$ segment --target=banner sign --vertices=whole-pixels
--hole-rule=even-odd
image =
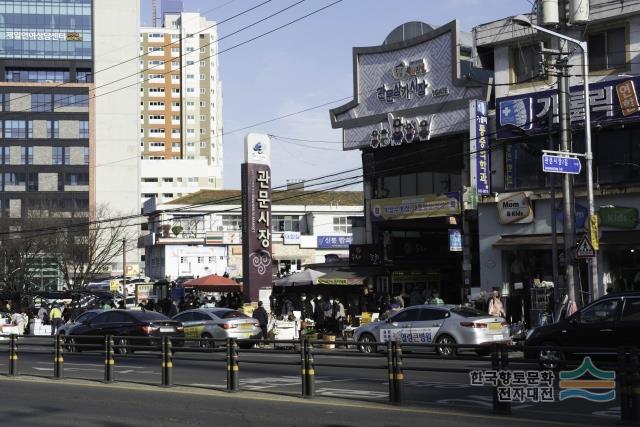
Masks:
[[[462,239],[462,235],[460,229],[449,229],[449,248],[450,252],[462,252],[463,250]]]
[[[497,205],[499,219],[501,224],[521,224],[533,222],[534,217],[529,198],[523,191],[519,193],[507,193],[500,195]]]
[[[424,195],[398,198],[372,199],[370,203],[371,205],[372,221],[412,219],[448,216],[451,215],[457,215],[461,213],[460,198],[459,192],[451,192],[449,193]]]
[[[554,123],[558,123],[558,95],[556,89],[500,98],[496,99],[497,111],[497,139],[520,137],[522,133],[513,128],[519,128],[526,131],[528,135],[539,133],[546,133],[548,125],[547,114],[551,108],[554,116]],[[590,84],[590,98],[591,120],[592,126],[606,124],[612,122],[618,123],[623,122],[636,121],[640,119],[640,109],[635,86],[640,84],[640,77],[628,77],[628,78],[612,80]],[[579,85],[570,87],[570,119],[572,126],[582,129],[585,115],[583,87]]]
[[[258,302],[258,292],[261,287],[270,287],[272,283],[272,250],[271,227],[271,178],[270,163],[271,159],[270,140],[268,135],[256,134],[251,133],[245,137],[245,163],[241,164],[242,180],[242,210],[243,278],[244,302]]]
[[[317,249],[348,249],[350,244],[352,243],[352,236],[317,236]]]
[[[638,211],[636,208],[622,207],[601,207],[598,212],[600,219],[600,225],[604,227],[608,227],[626,229],[633,229],[637,226],[638,220]]]
[[[488,132],[487,101],[471,100],[469,109],[470,113],[470,118],[474,119],[474,123],[470,126],[470,166],[471,186],[477,188],[477,194],[488,195],[491,193],[490,177],[491,175]]]
[[[286,245],[291,245],[300,244],[301,242],[301,233],[299,232],[290,231],[287,231],[283,232],[283,243]]]
[[[584,229],[588,218],[588,208],[577,203],[575,205],[575,225],[576,229]],[[559,222],[563,224],[564,216],[561,199],[559,200],[559,206],[556,210],[556,217]]]
[[[381,248],[379,246],[372,244],[361,244],[355,245],[353,244],[349,246],[349,264],[366,265],[378,265],[382,264],[383,256]]]

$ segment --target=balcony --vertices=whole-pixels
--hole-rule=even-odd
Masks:
[[[165,110],[165,106],[163,105],[149,105],[148,110],[151,111],[163,111]]]

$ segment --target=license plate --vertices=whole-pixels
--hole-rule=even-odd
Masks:
[[[500,323],[494,322],[496,323],[489,323],[488,325],[488,329],[493,330],[497,330],[501,329],[502,326],[501,323]]]
[[[176,330],[172,327],[160,327],[159,330],[162,333],[170,332],[174,332]]]
[[[239,327],[241,329],[251,329],[253,328],[253,324],[240,324]]]
[[[493,341],[499,341],[503,340],[503,335],[495,335],[491,336],[491,338]]]

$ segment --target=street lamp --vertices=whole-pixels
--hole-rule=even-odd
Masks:
[[[584,124],[585,138],[585,146],[586,150],[585,154],[587,175],[587,187],[590,234],[595,230],[591,225],[595,218],[594,194],[593,189],[593,167],[592,165],[593,157],[591,141],[591,118],[590,111],[589,86],[588,49],[587,42],[578,40],[534,24],[525,15],[518,15],[512,18],[513,23],[527,28],[531,28],[558,38],[575,44],[582,50],[583,62],[583,73],[584,83],[583,90],[585,114]],[[590,276],[592,299],[596,299],[599,293],[598,284],[598,264],[596,255],[591,262],[591,272]],[[596,240],[597,236],[591,235],[592,242]]]

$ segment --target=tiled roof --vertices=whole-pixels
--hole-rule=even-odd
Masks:
[[[356,191],[323,191],[279,190],[272,193],[272,203],[275,205],[320,205],[359,206],[363,204],[363,193]],[[213,203],[218,204],[227,204],[232,205],[241,203],[241,194],[240,190],[202,190],[174,200],[167,204],[178,205],[189,205]]]

